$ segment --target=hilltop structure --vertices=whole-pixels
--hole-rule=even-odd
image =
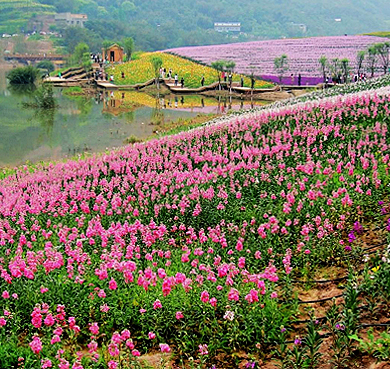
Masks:
[[[61,28],[68,27],[66,26],[79,27],[84,27],[84,23],[88,21],[88,16],[85,14],[73,14],[69,12],[65,13],[60,13],[55,15],[55,23]]]
[[[123,62],[124,58],[124,48],[122,47],[117,44],[114,44],[107,49],[102,49],[103,59],[103,60],[107,60],[110,62]]]
[[[239,22],[227,22],[229,23],[221,22],[218,22],[214,23],[214,30],[218,32],[241,32],[241,23]]]

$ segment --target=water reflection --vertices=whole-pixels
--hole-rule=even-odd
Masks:
[[[103,111],[117,116],[125,111],[133,111],[146,106],[154,109],[163,110],[175,110],[188,111],[200,113],[204,113],[225,114],[232,110],[252,109],[256,106],[260,106],[267,103],[263,101],[235,99],[231,96],[220,96],[215,98],[201,95],[168,95],[161,97],[154,97],[145,93],[132,91],[122,92],[113,91],[111,92],[100,92],[96,99],[98,101],[104,100],[104,107]]]
[[[134,91],[94,91],[91,95],[75,96],[64,95],[65,90],[55,88],[55,95],[58,105],[58,109],[22,109],[22,102],[32,98],[33,90],[7,89],[5,83],[5,72],[0,69],[0,166],[11,166],[21,164],[26,161],[55,160],[76,155],[85,152],[99,152],[116,147],[122,146],[125,140],[131,136],[141,140],[149,137],[160,125],[184,119],[192,118],[199,114],[206,113],[218,114],[225,113],[232,109],[241,109],[250,108],[250,102],[232,99],[195,95],[176,96],[172,95],[161,95],[157,97]]]

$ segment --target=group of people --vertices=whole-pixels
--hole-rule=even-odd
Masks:
[[[167,72],[166,68],[160,68],[160,69],[159,73],[161,78],[164,79],[166,78],[170,80],[168,81],[171,81],[173,72],[172,73],[172,69],[169,69]],[[173,77],[175,87],[176,86],[178,86],[179,82],[179,78],[177,73],[175,73]],[[181,77],[180,82],[181,88],[184,88],[184,84],[185,82],[184,77]]]

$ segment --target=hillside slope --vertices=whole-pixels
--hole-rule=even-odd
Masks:
[[[17,33],[24,29],[25,29],[29,19],[34,16],[52,13],[54,12],[54,7],[40,3],[38,1],[24,0],[0,0],[0,34],[5,33]]]
[[[133,36],[139,48],[147,51],[191,45],[201,45],[274,38],[312,36],[321,36],[364,33],[390,29],[390,8],[387,0],[277,0],[271,2],[263,0],[248,0],[241,2],[230,0],[215,0],[211,2],[204,0],[126,0],[74,0],[67,2],[60,0],[33,0],[22,2],[29,5],[37,3],[53,6],[59,12],[69,11],[86,13],[91,21],[87,26],[91,32],[89,36],[97,36],[102,39],[118,40],[127,36]],[[228,22],[231,21],[242,22],[242,34],[229,36],[214,31],[214,22]],[[7,26],[7,16],[1,11],[0,25]],[[11,4],[23,3],[18,0],[0,0],[0,4],[5,3]],[[19,16],[24,17],[30,13],[26,13]]]

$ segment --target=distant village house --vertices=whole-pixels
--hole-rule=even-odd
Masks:
[[[118,45],[114,44],[107,49],[102,49],[103,59],[103,60],[107,60],[110,62],[123,62],[124,58],[124,49]]]
[[[73,14],[68,12],[66,13],[60,13],[55,15],[55,23],[58,27],[63,28],[68,26],[72,27],[84,27],[84,23],[89,20],[86,14]]]
[[[218,32],[241,32],[241,23],[237,22],[226,22],[228,23],[220,22],[216,22],[218,23],[214,23],[214,30]]]

